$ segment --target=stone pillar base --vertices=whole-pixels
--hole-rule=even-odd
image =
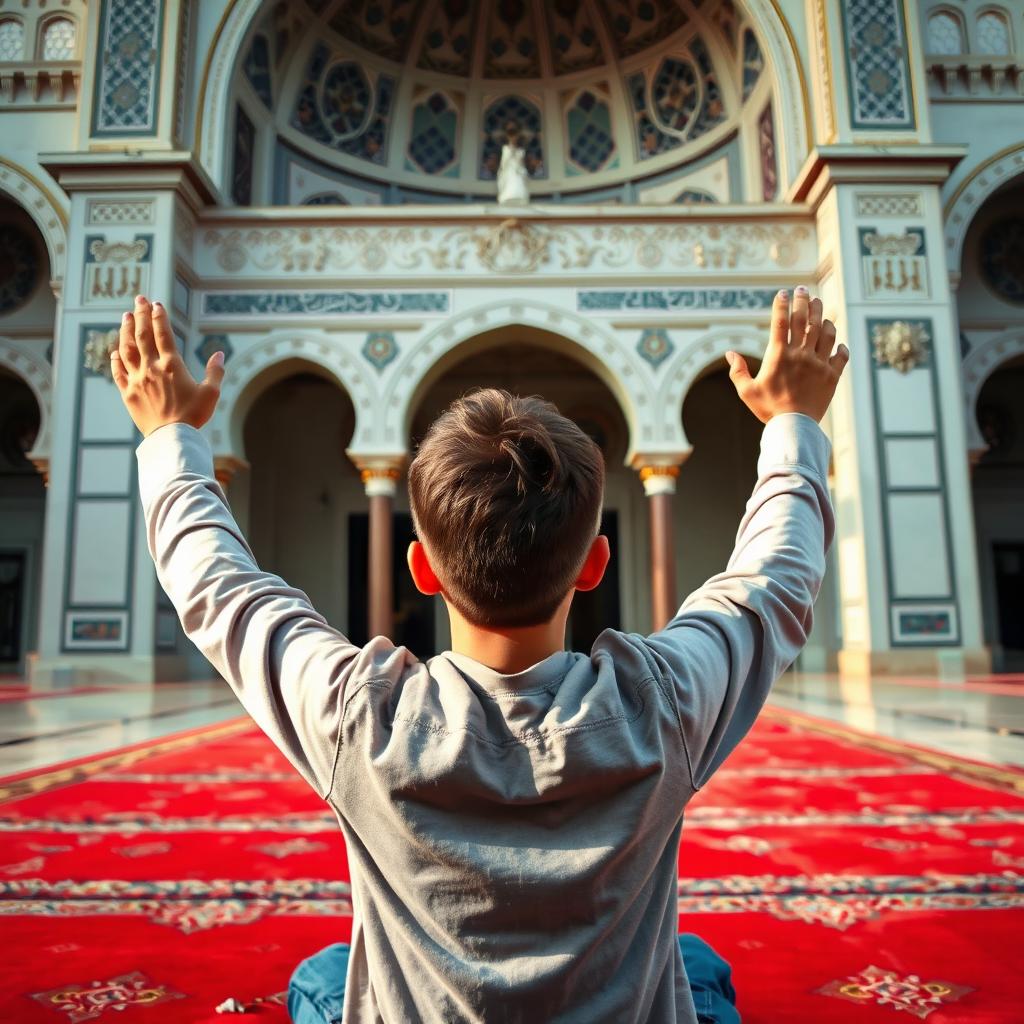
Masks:
[[[991,654],[987,648],[923,647],[893,649],[880,651],[842,650],[838,652],[838,668],[841,675],[910,675],[936,677],[942,679],[962,678],[966,675],[983,675],[991,672]]]
[[[166,654],[144,657],[113,653],[93,653],[75,652],[64,655],[42,657],[36,653],[30,653],[26,658],[26,675],[31,690],[54,691],[80,686],[110,685],[181,681],[189,678],[187,658],[174,654]]]

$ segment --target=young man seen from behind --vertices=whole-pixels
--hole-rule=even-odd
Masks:
[[[289,991],[289,1008],[297,1022],[653,1022],[738,1021],[727,964],[697,938],[677,936],[678,854],[684,807],[751,727],[772,685],[805,644],[833,530],[826,478],[830,444],[819,427],[849,356],[816,298],[777,295],[768,347],[754,378],[742,357],[729,353],[730,374],[740,397],[765,425],[755,486],[727,567],[687,599],[667,627],[647,637],[605,630],[587,654],[564,651],[565,622],[574,592],[598,586],[610,556],[607,539],[598,535],[604,474],[600,451],[576,426],[543,401],[485,389],[459,400],[431,426],[408,472],[418,539],[409,549],[409,568],[420,591],[443,596],[451,619],[452,650],[423,662],[381,636],[359,649],[323,620],[300,591],[258,568],[225,502],[201,428],[213,414],[224,370],[218,353],[197,385],[181,361],[164,308],[139,297],[111,357],[113,378],[144,440],[139,447],[140,487],[153,559],[187,633],[232,687],[248,712],[337,815],[346,842],[354,907],[351,945],[329,947],[299,965]]]

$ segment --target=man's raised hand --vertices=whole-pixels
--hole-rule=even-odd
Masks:
[[[832,399],[842,373],[849,360],[849,350],[841,343],[833,353],[837,329],[831,321],[822,319],[822,304],[819,298],[810,299],[806,288],[800,287],[796,291],[790,311],[788,292],[780,291],[774,300],[770,340],[756,377],[751,377],[745,358],[734,352],[725,353],[730,369],[729,375],[741,399],[759,420],[766,423],[775,415],[792,412],[805,414],[820,422]]]
[[[189,372],[177,348],[166,309],[158,302],[152,304],[142,295],[136,297],[134,312],[123,314],[118,345],[110,354],[112,376],[127,409],[139,431],[146,436],[165,424],[179,422],[199,428],[209,420],[216,406],[224,373],[224,355],[217,351],[208,359],[204,380],[198,383]]]

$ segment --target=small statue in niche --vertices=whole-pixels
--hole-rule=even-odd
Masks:
[[[525,152],[521,145],[521,132],[517,121],[509,121],[505,127],[505,141],[502,147],[500,166],[497,173],[498,203],[505,205],[525,205],[529,203],[528,175],[525,160]]]

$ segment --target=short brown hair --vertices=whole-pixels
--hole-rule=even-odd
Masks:
[[[498,389],[479,389],[454,402],[429,428],[409,469],[410,502],[417,533],[430,554],[447,599],[473,624],[508,627],[534,625],[550,620],[562,599],[571,590],[597,533],[604,488],[604,462],[600,449],[575,423],[560,414],[553,404],[537,397],[519,397]]]

